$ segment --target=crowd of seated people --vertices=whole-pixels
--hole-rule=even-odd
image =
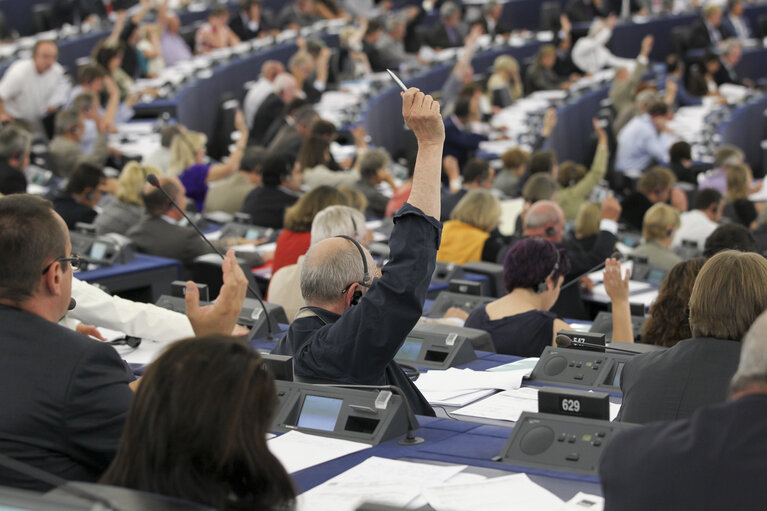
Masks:
[[[569,0],[549,40],[526,62],[504,54],[476,69],[472,58],[484,33],[505,42],[512,32],[502,17],[503,5],[492,0],[472,13],[459,3],[441,2],[432,26],[421,25],[426,12],[420,5],[397,9],[388,2],[294,0],[275,13],[256,0],[243,0],[235,7],[213,6],[191,38],[166,1],[142,0],[134,10],[115,12],[112,33],[95,45],[89,63],[80,65],[73,88],[59,62],[57,43],[43,39],[0,76],[0,195],[0,235],[0,247],[12,255],[0,273],[0,315],[6,316],[0,334],[29,367],[19,384],[13,360],[5,360],[1,388],[27,388],[24,407],[1,393],[0,435],[19,435],[20,441],[2,441],[3,452],[68,479],[88,480],[173,496],[223,509],[290,508],[298,490],[264,441],[277,404],[274,382],[258,353],[236,336],[245,333],[236,323],[245,295],[245,271],[256,268],[266,301],[284,307],[289,323],[274,352],[292,356],[295,375],[310,380],[361,385],[397,385],[417,415],[435,415],[430,405],[393,358],[421,315],[436,264],[496,263],[502,269],[504,290],[474,311],[451,312],[452,323],[487,331],[498,354],[537,358],[572,321],[592,321],[597,306],[588,271],[604,263],[604,287],[612,310],[613,342],[650,344],[669,349],[634,356],[623,370],[620,421],[635,423],[684,419],[725,402],[745,338],[765,308],[767,208],[752,195],[762,188],[740,147],[719,144],[710,162],[696,161],[686,134],[672,131],[674,114],[681,107],[727,102],[722,85],[756,86],[737,72],[745,41],[754,35],[737,0],[723,7],[687,2],[628,1],[640,16],[700,11],[685,48],[704,50],[700,56],[675,54],[652,60],[654,39],[647,35],[633,51],[636,60],[617,59],[607,47],[619,19],[605,0]],[[218,160],[207,153],[208,135],[177,124],[161,126],[153,152],[141,160],[125,155],[108,136],[133,117],[136,104],[159,92],[140,84],[177,64],[252,40],[310,26],[323,19],[347,23],[340,48],[310,37],[297,37],[294,53],[260,63],[231,124],[231,144]],[[122,234],[138,253],[178,260],[184,278],[195,278],[198,257],[238,247],[225,256],[219,300],[200,309],[197,286],[186,286],[186,315],[124,300],[78,280],[69,233],[91,223],[97,235]],[[363,129],[331,121],[322,94],[339,88],[339,77],[358,77],[390,68],[413,71],[429,63],[426,45],[439,52],[460,49],[440,91],[403,91],[403,115],[411,144],[398,155],[370,144]],[[532,139],[518,145],[493,124],[497,114],[541,90],[570,98],[581,77],[606,69],[615,71],[601,92],[609,98],[610,120],[589,122],[590,145],[582,161],[560,161],[547,138],[560,127],[554,107],[539,111]],[[136,380],[112,348],[86,337],[101,338],[98,326],[174,343]],[[631,326],[630,273],[614,258],[616,250],[663,275],[638,337]],[[229,237],[203,241],[178,208],[198,218],[233,217],[269,232],[263,238]],[[372,226],[391,218],[393,230],[382,234],[390,251],[380,268],[371,254]],[[48,148],[36,162],[52,172],[43,197],[28,169],[35,143]],[[0,470],[0,484],[43,490],[39,483]],[[189,408],[217,408],[216,421],[201,416],[189,421]],[[485,141],[509,141],[502,154],[488,154]],[[80,5],[75,20],[108,16]],[[71,371],[74,384],[65,396],[58,388]],[[93,423],[83,424],[79,409],[93,410]],[[570,22],[591,23],[581,38]],[[104,367],[97,378],[78,362]],[[615,479],[603,478],[608,499]],[[52,345],[34,354],[36,340]],[[71,439],[54,433],[62,423]],[[154,174],[162,189],[146,184]],[[660,62],[667,73],[653,76]]]

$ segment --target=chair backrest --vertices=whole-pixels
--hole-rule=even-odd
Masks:
[[[47,3],[43,4],[38,4],[34,5],[32,10],[33,20],[33,28],[36,33],[47,31],[52,29],[51,14],[51,5]]]
[[[767,14],[761,14],[757,19],[757,34],[758,38],[762,38],[767,37]]]
[[[235,117],[239,104],[232,92],[226,92],[220,96],[218,108],[215,121],[213,135],[209,141],[207,151],[210,156],[215,159],[220,160],[229,154],[229,147],[232,141],[231,137],[232,133],[235,129]]]
[[[493,106],[497,106],[501,108],[504,108],[512,104],[513,100],[509,91],[507,87],[500,87],[492,91],[492,102]]]
[[[542,4],[540,10],[540,30],[547,31],[557,31],[560,27],[561,3],[558,1],[548,1],[543,3]]]
[[[673,53],[675,53],[680,56],[684,56],[689,48],[690,28],[686,26],[676,26],[671,28],[671,44]]]

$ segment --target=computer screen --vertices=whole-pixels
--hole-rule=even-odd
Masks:
[[[255,228],[251,228],[249,229],[248,229],[245,235],[245,239],[250,240],[254,240],[259,238],[260,230]]]
[[[324,397],[320,396],[307,395],[304,400],[296,426],[324,431],[333,431],[335,427],[337,420],[343,401],[342,399]]]
[[[404,343],[395,356],[395,359],[406,360],[412,361],[417,360],[423,344],[423,340],[415,338],[408,337]]]
[[[108,247],[106,243],[98,241],[94,241],[90,249],[89,256],[92,259],[101,260],[105,258],[106,252]]]

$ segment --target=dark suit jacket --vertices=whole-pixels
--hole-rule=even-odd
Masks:
[[[487,136],[473,133],[459,128],[455,123],[451,115],[444,121],[445,127],[445,140],[443,152],[443,156],[451,155],[457,159],[461,168],[465,165],[469,158],[471,153],[477,150],[481,141],[489,140]]]
[[[604,8],[599,9],[594,5],[593,0],[587,3],[585,0],[571,0],[568,4],[566,10],[570,22],[575,23],[592,21],[596,17],[603,17],[607,15]]]
[[[706,338],[695,338],[681,341],[667,350],[650,352],[635,356],[624,367],[621,379],[623,399],[618,419],[624,422],[643,423],[660,420],[670,420],[690,417],[695,410],[707,405],[722,402],[727,398],[728,386],[738,364],[741,347],[740,342]]]
[[[253,39],[257,37],[261,31],[265,29],[263,19],[260,20],[258,30],[254,31],[250,29],[248,25],[243,20],[241,12],[236,12],[231,17],[229,24],[230,29],[239,37],[241,41],[245,41]]]
[[[367,57],[373,72],[382,72],[391,67],[396,67],[397,62],[388,62],[386,59],[384,54],[374,45],[363,39],[362,45],[363,51]]]
[[[47,198],[52,201],[54,209],[64,220],[70,230],[75,228],[77,223],[93,223],[98,213],[92,208],[78,202],[70,195],[62,190],[58,190],[47,195]]]
[[[493,30],[491,31],[489,30],[487,21],[484,17],[480,17],[475,20],[471,25],[481,25],[485,33],[491,36],[510,34],[513,30],[510,28],[501,21],[497,21]]]
[[[727,67],[724,63],[720,63],[720,69],[714,75],[714,80],[716,81],[717,85],[721,85],[725,83],[730,83],[735,84],[742,85],[742,81],[734,68]]]
[[[132,392],[128,385],[134,378],[115,350],[107,344],[91,339],[34,314],[0,305],[0,341],[3,351],[0,361],[0,441],[0,452],[18,460],[68,480],[96,481],[114,457],[132,399]],[[0,469],[0,485],[47,491],[48,485],[8,469]]]
[[[450,219],[450,215],[457,204],[468,192],[467,188],[463,188],[453,194],[443,194],[441,204],[442,204],[441,211],[441,215],[440,220],[444,222]]]
[[[676,511],[681,509],[708,511],[729,509],[743,511],[763,510],[765,506],[763,483],[763,476],[767,471],[767,395],[749,395],[730,402],[705,407],[696,411],[690,419],[650,425],[619,433],[609,442],[600,461],[599,471],[605,502],[605,511]]]
[[[241,210],[242,212],[250,214],[252,221],[255,225],[277,229],[281,229],[283,224],[285,209],[295,203],[298,199],[298,195],[289,194],[277,187],[261,186],[252,190],[246,197]]]
[[[425,43],[434,48],[440,48],[444,49],[447,48],[460,47],[464,45],[463,38],[457,28],[454,28],[456,36],[456,41],[454,42],[449,39],[445,25],[439,20],[434,26],[425,36]]]
[[[704,49],[713,45],[714,43],[711,39],[708,29],[702,19],[698,19],[691,28],[689,36],[688,45],[689,49]],[[720,40],[725,39],[720,26],[720,28],[715,29],[720,33]]]
[[[145,215],[139,223],[127,231],[126,235],[134,241],[138,251],[148,254],[182,261],[187,268],[195,257],[212,252],[211,248],[204,242],[192,227],[187,227],[171,224],[160,216],[153,216]]]
[[[622,210],[620,221],[630,226],[633,230],[641,232],[644,214],[653,204],[645,195],[640,192],[636,191],[624,199],[621,204]]]
[[[0,194],[7,195],[18,193],[26,193],[27,183],[26,177],[22,171],[16,168],[11,166],[4,162],[0,162]]]
[[[265,145],[263,141],[270,126],[275,119],[282,117],[285,108],[285,104],[280,97],[271,92],[266,98],[254,115],[249,140],[249,145]]]

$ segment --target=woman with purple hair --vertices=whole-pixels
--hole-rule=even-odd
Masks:
[[[537,238],[526,238],[514,244],[508,252],[504,260],[504,283],[509,294],[472,311],[464,326],[488,331],[498,353],[527,357],[538,357],[546,346],[552,345],[557,331],[571,328],[563,320],[549,310],[558,299],[561,285],[570,266],[566,251],[549,241]]]

